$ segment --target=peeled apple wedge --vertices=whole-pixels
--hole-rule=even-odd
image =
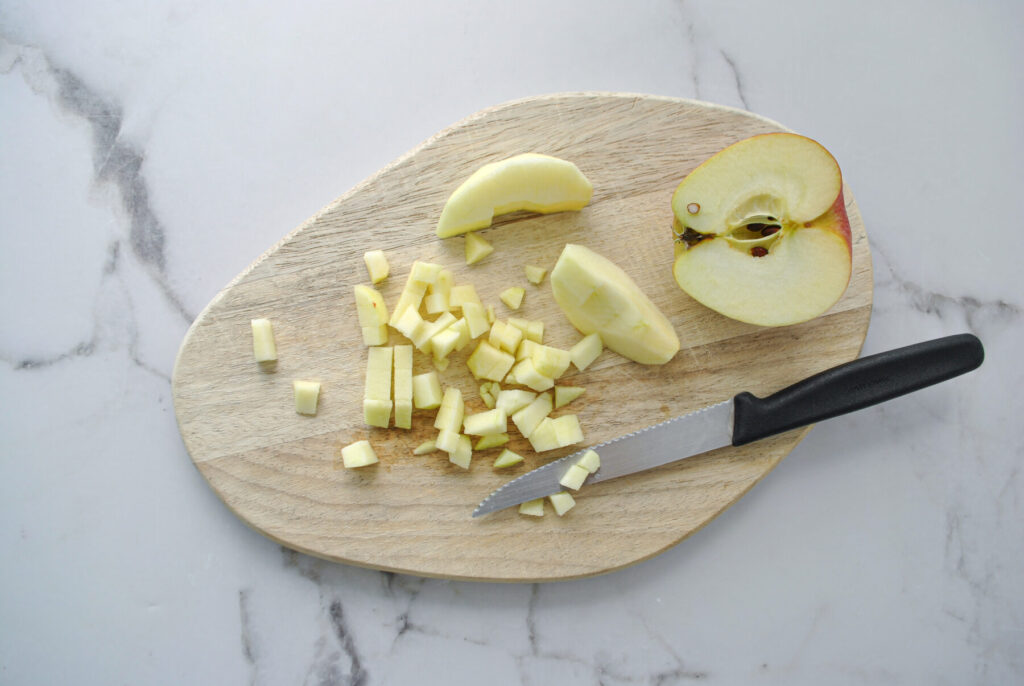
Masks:
[[[501,161],[484,165],[474,173],[453,192],[443,208],[437,228],[437,237],[446,238],[490,226],[494,216],[520,210],[547,213],[580,210],[590,202],[593,192],[592,185],[575,164],[555,157],[534,153],[524,153]]]
[[[789,133],[758,135],[729,146],[700,165],[681,182],[672,198],[676,252],[673,274],[682,290],[704,305],[728,317],[760,326],[780,326],[800,323],[820,315],[838,301],[848,286],[852,268],[851,232],[842,191],[842,176],[837,162],[825,148],[809,138]]]
[[[680,342],[670,322],[624,271],[608,259],[581,245],[567,243],[550,275],[552,290],[555,299],[572,324],[583,334],[597,333],[606,347],[634,361],[645,364],[663,364],[669,361],[680,349]]]

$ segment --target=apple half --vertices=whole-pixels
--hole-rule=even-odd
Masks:
[[[442,211],[436,232],[438,237],[445,238],[491,226],[494,216],[521,210],[545,213],[580,210],[590,202],[593,192],[593,186],[574,163],[559,158],[535,153],[524,153],[496,162],[484,165],[476,171],[451,194]]]
[[[847,288],[852,272],[851,232],[844,201],[840,168],[830,153],[816,141],[796,134],[774,133],[755,136],[731,145],[702,163],[683,180],[672,197],[676,254],[673,270],[677,283],[686,293],[706,306],[730,318],[761,326],[787,326],[815,318],[836,303]]]

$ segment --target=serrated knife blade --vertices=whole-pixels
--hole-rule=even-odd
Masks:
[[[982,364],[984,352],[981,342],[972,334],[958,334],[876,354],[837,366],[804,379],[765,398],[743,392],[729,399],[592,447],[600,456],[600,469],[588,477],[584,484],[605,481],[670,463],[730,445],[737,446],[886,401],[971,371]],[[510,481],[483,500],[473,513],[475,517],[563,491],[559,482],[566,471],[585,451],[578,451]]]

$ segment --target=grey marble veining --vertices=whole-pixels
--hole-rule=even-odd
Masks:
[[[662,0],[644,4],[524,1],[486,8],[470,2],[293,8],[155,0],[144,7],[92,0],[83,3],[15,2],[0,6],[0,520],[0,681],[7,683],[491,684],[1004,684],[1024,680],[1023,445],[1015,429],[1022,412],[1020,234],[1007,228],[1024,161],[1022,63],[1015,31],[1024,21],[1020,3],[786,4]],[[262,251],[334,197],[438,130],[480,108],[530,94],[590,88],[706,99],[756,112],[821,140],[838,158],[869,230],[875,278],[875,303],[865,354],[966,330],[985,341],[986,363],[972,375],[818,426],[774,472],[722,516],[675,548],[632,568],[596,578],[553,584],[478,584],[419,578],[332,564],[281,548],[238,522],[193,469],[177,432],[169,391],[174,355],[191,320],[216,292]]]

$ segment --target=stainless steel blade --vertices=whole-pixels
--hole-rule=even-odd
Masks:
[[[601,468],[584,483],[595,483],[642,471],[707,452],[731,444],[733,425],[733,401],[731,399],[611,440],[592,447],[600,456]],[[564,489],[559,483],[566,470],[583,453],[584,449],[524,474],[499,488],[482,501],[473,513],[475,517],[556,493]]]

